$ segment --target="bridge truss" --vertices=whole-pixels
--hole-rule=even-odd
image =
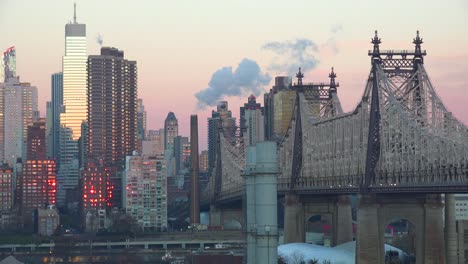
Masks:
[[[373,192],[386,193],[409,192],[441,193],[468,192],[468,128],[451,114],[437,94],[424,66],[424,58],[426,51],[421,50],[422,38],[417,34],[413,41],[415,47],[414,51],[400,50],[379,51],[381,41],[376,32],[372,40],[373,48],[369,53],[372,67],[361,100],[353,111],[344,114],[337,94],[336,75],[333,70],[330,74],[330,84],[302,84],[303,74],[298,70],[298,84],[292,87],[296,90],[295,108],[287,132],[278,144],[278,156],[281,173],[278,180],[278,192],[315,193],[362,193]],[[210,185],[212,197],[216,200],[229,199],[242,195],[245,183],[242,174],[245,167],[245,147],[242,140],[226,137],[226,133],[220,133],[220,146],[218,162]]]

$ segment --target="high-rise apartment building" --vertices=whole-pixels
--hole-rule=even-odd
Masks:
[[[64,206],[66,202],[66,191],[76,191],[78,186],[79,176],[79,161],[78,157],[79,153],[78,142],[77,142],[81,135],[81,123],[87,119],[87,57],[86,34],[86,25],[78,23],[76,19],[76,4],[73,21],[65,25],[65,54],[62,62],[63,84],[62,105],[60,113],[59,150],[60,153],[58,161],[59,166],[58,181],[59,185],[58,202],[59,206]],[[67,201],[71,203],[77,201]]]
[[[217,106],[217,111],[213,110],[211,118],[208,118],[208,154],[209,172],[210,174],[215,165],[216,159],[216,155],[219,145],[218,138],[220,129],[222,129],[227,137],[231,138],[235,138],[236,128],[236,120],[232,116],[232,112],[228,108],[228,102],[224,101],[220,101]]]
[[[11,209],[12,209],[14,196],[14,186],[13,182],[14,180],[13,173],[13,169],[7,166],[3,166],[0,170],[0,214]]]
[[[116,207],[121,207],[122,183],[121,174],[125,165],[125,157],[138,149],[138,129],[137,124],[138,120],[137,81],[137,66],[135,61],[129,61],[124,58],[124,52],[112,47],[102,47],[100,55],[90,55],[88,59],[88,110],[87,159],[96,160],[102,160],[103,166],[111,171],[110,180],[113,190],[113,198],[109,206]],[[87,135],[82,135],[83,139]]]
[[[124,59],[124,52],[115,48],[103,47],[101,50],[101,55],[89,55],[88,61],[88,150],[90,158],[102,159],[106,167],[113,166],[119,169],[124,167],[125,157],[137,149],[138,136],[137,132],[137,69],[136,62]]]
[[[155,157],[154,156],[128,156],[126,161],[124,206],[127,214],[135,220],[142,230],[151,230],[162,231],[167,229],[167,181],[165,167],[164,157],[160,155]]]
[[[255,145],[256,142],[264,141],[264,116],[263,114],[264,110],[259,103],[256,102],[256,97],[253,95],[249,95],[248,102],[244,104],[244,106],[240,108],[240,118],[241,136],[244,137],[244,141],[246,145]]]
[[[4,160],[13,167],[18,158],[26,158],[26,145],[28,125],[32,124],[33,121],[38,112],[37,95],[37,88],[27,83],[20,83],[19,78],[15,77],[16,78],[9,78],[3,89],[3,124]]]
[[[164,145],[165,149],[172,149],[174,145],[174,138],[179,135],[178,134],[178,121],[174,113],[173,112],[169,112],[165,120],[164,129]]]
[[[60,114],[62,109],[63,101],[63,74],[64,73],[60,72],[52,74],[51,79],[51,104],[50,109],[51,113],[50,118],[51,119],[50,123],[50,142],[48,143],[50,146],[50,158],[58,160],[60,150],[59,146],[60,126]]]

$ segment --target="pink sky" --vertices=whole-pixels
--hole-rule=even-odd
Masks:
[[[206,148],[206,119],[212,108],[201,111],[197,110],[194,94],[207,87],[213,73],[224,66],[236,67],[243,58],[255,60],[272,78],[285,72],[267,70],[274,58],[271,53],[261,49],[265,43],[273,41],[290,41],[300,38],[310,39],[321,48],[314,54],[320,62],[315,69],[306,72],[305,81],[326,81],[330,67],[334,65],[340,84],[339,95],[345,110],[349,111],[357,104],[363,90],[370,68],[370,61],[367,55],[374,29],[378,29],[383,42],[382,49],[413,49],[411,42],[418,28],[424,40],[423,48],[429,51],[425,63],[433,84],[447,107],[463,122],[468,123],[468,82],[465,76],[468,72],[468,4],[463,0],[433,1],[416,0],[411,2],[399,0],[388,3],[370,0],[342,1],[309,1],[305,0],[289,1],[214,1],[113,1],[107,0],[97,1],[77,0],[79,22],[87,24],[88,54],[98,54],[99,48],[96,39],[98,33],[103,35],[105,46],[113,46],[125,51],[125,58],[138,61],[139,97],[143,99],[148,118],[148,129],[162,128],[164,119],[169,111],[175,112],[182,135],[189,135],[189,114],[199,113],[201,150]],[[50,74],[61,71],[61,62],[64,51],[64,26],[73,16],[73,0],[51,0],[35,1],[19,0],[1,0],[0,8],[0,50],[15,45],[17,49],[17,69],[22,81],[29,82],[38,87],[41,114],[45,116],[45,102],[50,99]],[[234,115],[239,117],[239,106],[248,99],[246,94],[241,97],[226,98]],[[338,53],[326,47],[331,42],[337,47]],[[343,29],[335,33],[331,32],[337,25]],[[270,89],[271,83],[263,89]]]

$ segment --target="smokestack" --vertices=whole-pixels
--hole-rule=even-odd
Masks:
[[[199,178],[198,141],[198,119],[197,115],[191,115],[190,125],[190,138],[191,172],[191,181],[190,204],[190,216],[191,224],[200,224],[200,197],[199,182]]]

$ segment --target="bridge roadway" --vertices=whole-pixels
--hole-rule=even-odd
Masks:
[[[17,252],[22,252],[47,251],[52,252],[60,248],[65,248],[74,250],[85,249],[128,249],[132,248],[147,249],[170,249],[203,248],[207,247],[214,248],[214,244],[222,244],[229,245],[233,247],[242,247],[245,242],[240,231],[200,231],[196,232],[171,232],[158,234],[157,236],[146,237],[122,238],[117,241],[113,240],[102,241],[106,238],[96,238],[101,241],[90,240],[86,241],[83,237],[76,239],[70,237],[61,241],[46,243],[36,244],[32,243],[26,244],[4,244],[0,245],[0,251]]]

